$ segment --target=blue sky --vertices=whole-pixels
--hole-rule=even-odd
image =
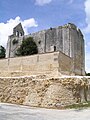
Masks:
[[[8,35],[12,34],[12,29],[20,22],[21,22],[24,28],[26,34],[38,31],[40,30],[63,25],[67,23],[73,23],[79,27],[82,31],[84,35],[85,39],[85,52],[86,58],[85,56],[86,62],[86,71],[89,72],[90,72],[90,56],[89,58],[90,52],[90,0],[0,0],[0,44],[4,46],[6,46]]]

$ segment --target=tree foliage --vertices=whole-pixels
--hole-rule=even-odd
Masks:
[[[0,58],[5,58],[5,54],[6,50],[5,49],[3,46],[0,46]]]
[[[86,76],[90,76],[90,73],[86,73]]]
[[[17,52],[16,50],[16,55],[19,56],[23,56],[37,54],[38,52],[38,51],[36,43],[34,42],[32,37],[30,37],[28,38],[23,40],[21,45],[20,48],[18,48]]]

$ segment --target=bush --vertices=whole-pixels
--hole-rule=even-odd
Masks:
[[[18,51],[17,49],[16,54],[18,56],[22,56],[31,55],[39,53],[38,52],[37,46],[32,37],[30,37],[28,38],[23,40],[21,45],[19,49],[18,47]]]
[[[86,73],[86,76],[90,76],[90,73]]]
[[[0,58],[5,58],[5,54],[6,50],[5,49],[3,46],[0,46]]]

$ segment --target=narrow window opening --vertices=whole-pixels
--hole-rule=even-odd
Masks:
[[[21,31],[20,34],[21,37],[23,35]]]
[[[19,36],[19,32],[17,30],[16,35],[18,38]]]
[[[41,44],[41,41],[39,41],[38,44]]]
[[[56,51],[56,46],[54,46],[54,51]]]
[[[50,27],[50,30],[52,30],[52,27]]]

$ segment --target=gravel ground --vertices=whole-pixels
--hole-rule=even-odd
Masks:
[[[90,120],[90,109],[82,109],[78,110],[80,109],[74,110],[60,110],[50,109],[40,108],[36,108],[25,106],[14,105],[10,104],[0,103],[0,120]]]

